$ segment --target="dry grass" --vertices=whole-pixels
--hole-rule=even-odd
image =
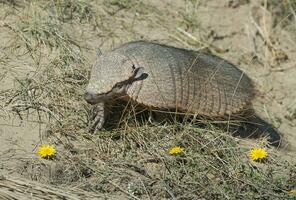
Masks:
[[[248,149],[240,146],[237,139],[207,123],[203,128],[185,123],[165,123],[157,124],[147,121],[145,114],[135,116],[134,111],[126,112],[118,127],[105,130],[93,135],[88,134],[89,115],[91,108],[83,99],[84,89],[87,83],[94,48],[93,39],[97,38],[98,44],[105,48],[110,48],[119,43],[133,39],[155,39],[151,36],[145,35],[137,27],[137,23],[142,23],[143,29],[156,29],[176,44],[190,48],[207,48],[214,52],[220,51],[207,43],[196,29],[200,26],[197,19],[196,11],[199,1],[186,1],[188,10],[178,13],[176,23],[181,24],[176,31],[167,16],[171,16],[171,11],[160,11],[152,5],[148,5],[141,1],[108,1],[54,0],[50,1],[4,1],[2,10],[8,13],[0,24],[1,28],[9,33],[9,42],[0,51],[12,52],[0,57],[3,78],[12,74],[15,79],[15,87],[0,93],[1,108],[11,115],[18,113],[20,117],[31,115],[39,116],[39,120],[48,124],[48,129],[41,140],[54,144],[58,150],[57,156],[51,161],[36,159],[31,160],[21,169],[27,178],[45,184],[61,187],[78,188],[91,195],[98,194],[119,195],[123,198],[138,199],[283,199],[294,198],[286,192],[294,188],[296,179],[295,163],[284,160],[276,154],[276,150],[269,149],[270,157],[265,163],[254,163],[248,159]],[[19,65],[13,60],[25,58],[33,72],[20,78],[7,67]],[[186,152],[176,156],[169,155],[168,150],[174,146],[182,146]],[[42,187],[41,192],[48,194],[56,190],[40,184],[37,188]],[[19,182],[13,182],[15,190],[25,187],[33,187]],[[125,22],[121,15],[134,18]],[[77,194],[64,193],[69,198]],[[138,12],[132,17],[130,10]],[[121,115],[114,117],[120,119]],[[36,194],[41,195],[39,190]]]
[[[26,179],[14,179],[10,177],[8,178],[0,177],[0,199],[10,200],[21,199],[33,197],[37,200],[38,199],[48,200],[55,199],[68,199],[73,200],[84,199],[88,200],[95,199],[102,199],[106,198],[111,199],[118,199],[122,197],[118,196],[106,195],[103,194],[87,192],[82,190],[72,189],[65,191],[65,188],[59,188],[49,185],[45,185],[38,182],[31,181]]]

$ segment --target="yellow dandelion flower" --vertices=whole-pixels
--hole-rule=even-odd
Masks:
[[[249,155],[252,160],[255,161],[259,161],[265,159],[267,156],[268,155],[266,150],[261,148],[254,148],[256,149],[252,149],[250,152],[250,155]]]
[[[182,153],[184,150],[185,149],[178,146],[171,148],[169,152],[169,154],[174,155]]]
[[[293,189],[289,191],[289,194],[294,195],[296,196],[296,189]]]
[[[42,158],[49,158],[54,156],[56,152],[56,148],[55,150],[54,146],[50,145],[44,145],[40,146],[40,147],[38,151],[39,156]]]

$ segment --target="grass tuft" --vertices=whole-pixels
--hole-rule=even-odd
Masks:
[[[106,7],[111,7],[111,6],[115,7],[120,10],[123,9],[129,9],[136,5],[137,3],[136,1],[132,0],[104,0],[104,5],[108,6]]]
[[[284,0],[282,1],[270,0],[266,2],[268,9],[277,17],[274,17],[274,25],[277,26],[280,22],[282,26],[285,26],[290,23],[288,22],[294,22],[295,24],[296,16],[296,1],[292,0]]]
[[[46,5],[46,9],[49,9],[51,14],[56,17],[63,22],[71,20],[76,19],[81,23],[86,22],[90,22],[93,16],[93,12],[91,8],[90,1],[74,0],[56,0],[52,1]]]
[[[201,129],[186,125],[178,128],[174,125],[169,125],[158,127],[145,125],[140,127],[127,127],[110,131],[104,131],[86,138],[76,136],[74,141],[65,141],[64,145],[71,148],[62,150],[55,162],[57,166],[57,172],[44,173],[49,166],[36,162],[31,164],[35,174],[39,174],[38,180],[44,180],[48,175],[53,184],[72,184],[76,182],[80,182],[80,187],[88,191],[95,191],[108,194],[123,191],[140,199],[151,198],[168,198],[195,199],[201,198],[210,199],[258,199],[267,198],[280,199],[288,197],[287,192],[295,182],[295,169],[292,163],[286,162],[279,162],[278,158],[273,152],[266,163],[253,163],[248,157],[249,149],[239,147],[236,140],[220,130]],[[176,155],[169,155],[169,149],[175,146],[180,146],[184,148],[184,153]],[[59,128],[52,131],[55,133],[60,132]]]

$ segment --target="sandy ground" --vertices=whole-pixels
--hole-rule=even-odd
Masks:
[[[254,103],[256,111],[262,116],[277,127],[284,137],[284,148],[278,151],[284,154],[293,155],[296,151],[296,118],[294,114],[296,109],[296,61],[295,36],[288,30],[279,26],[271,29],[271,16],[253,0],[249,3],[243,3],[246,1],[236,1],[241,2],[234,6],[229,6],[231,1],[207,1],[197,8],[196,12],[196,16],[203,30],[202,35],[217,49],[216,53],[226,59],[240,66],[254,81],[261,94]],[[18,167],[20,164],[35,158],[36,148],[41,140],[41,136],[45,129],[45,125],[41,125],[37,123],[37,119],[21,120],[16,115],[0,109],[0,174],[22,175]],[[158,23],[146,20],[141,17],[133,22],[134,35],[128,35],[120,29],[113,28],[119,39],[104,43],[93,37],[84,42],[90,49],[101,44],[103,51],[107,51],[113,47],[129,40],[146,39],[155,40],[169,44],[187,48],[193,48],[193,46],[184,44],[169,34],[171,30],[177,31],[182,37],[192,41],[192,43],[196,43],[194,35],[183,34],[181,29],[174,27],[175,21],[174,17],[179,16],[179,12],[187,9],[183,1],[153,1],[149,3],[156,8],[160,15],[167,14],[168,18],[164,19],[169,29],[163,27],[151,28],[149,23]],[[24,63],[14,63],[16,72],[14,76],[6,76],[1,82],[0,91],[13,87],[13,78],[28,74],[29,67]],[[120,11],[115,15],[120,16],[126,16],[127,18],[122,17],[128,24],[132,23],[131,13]],[[3,46],[9,38],[7,29],[1,28],[0,33]],[[263,43],[273,40],[274,52]],[[92,62],[94,57],[94,52],[90,51],[91,52],[87,55]],[[287,59],[279,57],[281,53],[287,56]],[[241,142],[248,144],[253,140],[246,140]],[[1,13],[2,17],[0,21],[5,21],[3,13]],[[115,26],[122,22],[114,22]],[[6,49],[1,49],[4,55]],[[0,100],[5,103],[5,98]],[[98,11],[101,9],[94,7]]]

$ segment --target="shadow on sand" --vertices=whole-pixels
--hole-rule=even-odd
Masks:
[[[247,118],[247,120],[242,123],[237,129],[237,132],[233,135],[235,136],[239,136],[243,138],[253,138],[266,137],[271,146],[278,147],[280,147],[282,139],[281,135],[273,126],[257,115],[253,115],[253,116]]]
[[[111,130],[119,127],[123,120],[128,118],[128,121],[136,122],[137,125],[145,124],[153,118],[154,124],[159,125],[166,123],[166,122],[173,123],[177,122],[180,123],[188,122],[200,128],[206,128],[210,124],[218,127],[230,133],[235,137],[248,138],[254,138],[266,137],[269,144],[275,147],[280,147],[282,139],[280,134],[273,126],[257,115],[255,114],[254,110],[249,110],[242,114],[236,116],[232,116],[228,119],[222,118],[219,119],[215,118],[211,118],[203,116],[199,116],[193,119],[192,115],[187,116],[183,114],[177,114],[173,112],[159,111],[143,110],[143,107],[130,107],[124,103],[120,102],[118,107],[111,109],[113,110],[112,114],[107,117],[109,118],[104,128],[107,130]],[[127,114],[130,117],[122,117]],[[129,111],[129,114],[126,112]]]

